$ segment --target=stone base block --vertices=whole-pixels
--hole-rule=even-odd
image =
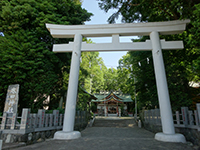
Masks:
[[[63,140],[67,140],[76,139],[81,137],[81,133],[78,131],[64,132],[66,131],[57,131],[54,135],[54,139]]]
[[[178,133],[174,134],[168,134],[160,133],[156,133],[155,135],[155,139],[159,141],[168,142],[177,142],[186,143],[186,139],[185,139],[184,135]]]

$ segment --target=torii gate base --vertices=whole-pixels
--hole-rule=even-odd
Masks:
[[[182,41],[171,42],[166,42],[159,39],[159,34],[177,34],[185,31],[186,23],[191,22],[188,20],[176,21],[160,22],[146,23],[118,24],[96,25],[76,25],[72,26],[66,25],[56,25],[46,24],[47,27],[51,34],[54,38],[74,38],[74,43],[64,44],[54,44],[53,51],[56,52],[68,52],[72,51],[72,57],[69,80],[67,97],[65,111],[63,131],[55,132],[54,139],[59,139],[63,140],[76,139],[82,136],[81,135],[80,132],[74,130],[75,113],[78,83],[79,72],[81,51],[129,51],[150,50],[152,51],[156,80],[158,95],[160,110],[162,127],[163,133],[156,133],[155,138],[157,140],[167,142],[179,142],[186,143],[185,137],[181,134],[176,134],[175,132],[168,89],[163,59],[162,50],[171,49],[183,49],[183,45]],[[119,43],[119,35],[122,36],[147,35],[150,35],[150,41],[134,43]],[[89,37],[99,37],[112,36],[112,43],[90,44],[82,43],[82,36]]]

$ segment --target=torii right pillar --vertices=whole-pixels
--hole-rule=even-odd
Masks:
[[[180,142],[184,143],[186,142],[185,137],[181,134],[175,133],[174,123],[173,122],[172,113],[169,95],[167,82],[164,64],[161,46],[159,37],[159,33],[157,31],[153,31],[150,33],[150,37],[152,44],[152,54],[153,58],[155,75],[156,79],[157,89],[159,102],[161,118],[162,128],[163,132],[161,133],[156,133],[155,138],[156,140],[168,142]]]

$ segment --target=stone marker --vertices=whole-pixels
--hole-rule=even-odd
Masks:
[[[6,100],[5,103],[4,112],[9,113],[17,113],[18,103],[18,101],[19,97],[18,99],[19,88],[19,84],[14,84],[16,85],[9,85],[7,92]]]

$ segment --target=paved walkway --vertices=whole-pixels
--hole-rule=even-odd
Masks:
[[[87,128],[81,132],[82,136],[81,138],[74,140],[64,141],[66,140],[50,140],[43,142],[23,147],[17,148],[14,150],[194,150],[190,145],[181,143],[169,143],[157,141],[154,138],[154,134],[142,128],[138,128],[135,124],[132,118],[130,119],[120,119],[112,118],[115,120],[111,120],[104,118],[98,118],[95,122],[94,126]]]

